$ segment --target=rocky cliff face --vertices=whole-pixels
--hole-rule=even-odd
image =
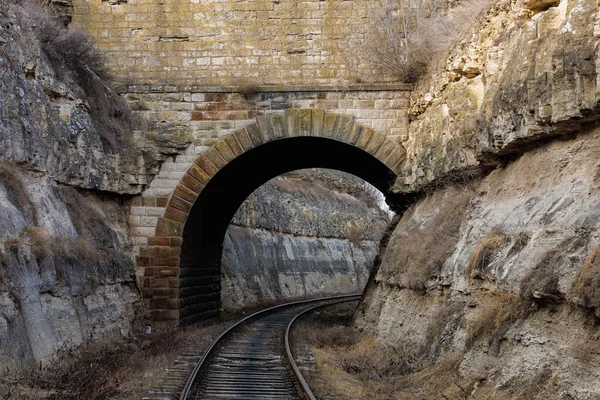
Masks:
[[[100,196],[80,192],[76,189],[58,184],[39,173],[28,172],[3,163],[0,167],[0,343],[0,371],[11,373],[33,364],[46,365],[61,351],[94,341],[129,335],[139,294],[135,280],[133,264],[129,255],[127,225],[122,201],[108,195]]]
[[[480,23],[453,47],[443,70],[436,70],[413,94],[412,120],[409,139],[406,144],[408,157],[403,176],[399,177],[396,186],[397,191],[412,191],[430,183],[474,171],[484,166],[493,166],[504,163],[528,150],[554,138],[567,136],[587,130],[587,124],[598,119],[597,64],[595,45],[598,39],[598,17],[596,2],[583,0],[557,2],[513,1],[496,1],[480,19]]]
[[[409,351],[414,360],[410,376],[451,368],[454,377],[443,393],[430,394],[434,397],[592,399],[599,395],[600,358],[597,352],[600,268],[596,257],[600,240],[598,178],[598,131],[594,122],[597,118],[597,23],[598,7],[595,2],[564,0],[560,2],[500,2],[493,5],[473,34],[453,48],[445,72],[432,77],[416,98],[405,175],[397,181],[396,191],[428,190],[426,195],[405,212],[382,256],[382,265],[368,287],[356,324],[376,334],[381,341]]]
[[[224,245],[222,276],[222,306],[227,312],[281,298],[300,297],[323,293],[346,293],[363,291],[377,252],[379,241],[389,223],[389,216],[379,208],[371,194],[366,193],[362,181],[345,174],[318,170],[314,173],[301,171],[274,179],[261,187],[241,206],[228,229]]]
[[[98,100],[90,97],[90,91],[106,97],[108,102],[117,101],[105,82],[88,70],[76,70],[64,53],[53,54],[44,40],[54,40],[66,46],[86,46],[85,37],[70,34],[43,9],[30,2],[3,1],[0,7],[0,198],[0,371],[12,373],[32,364],[48,365],[58,353],[91,342],[130,334],[139,297],[131,255],[123,199],[109,193],[138,193],[148,179],[153,161],[144,157],[144,151],[131,147],[131,126],[127,126],[122,137],[108,144],[106,129],[120,120],[115,107],[104,108],[110,112],[102,114]],[[82,82],[95,82],[89,87],[81,87]],[[87,80],[81,80],[81,72],[86,74]]]

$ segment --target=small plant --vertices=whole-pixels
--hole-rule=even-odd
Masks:
[[[490,298],[484,300],[481,304],[481,310],[477,318],[468,325],[467,330],[467,338],[466,342],[467,348],[471,348],[478,342],[483,342],[493,353],[498,354],[501,342],[509,329],[519,321],[524,319],[536,309],[531,307],[531,303],[523,300],[516,294],[501,292],[492,292]]]
[[[9,201],[21,212],[28,223],[35,225],[38,223],[38,209],[36,204],[30,198],[24,176],[15,166],[5,163],[0,163],[0,184],[4,187]]]
[[[585,308],[592,310],[598,319],[600,316],[600,243],[592,249],[586,258],[582,266],[577,273],[568,293],[568,297],[573,303],[578,304]]]
[[[55,16],[46,8],[32,0],[23,2],[27,13],[35,22],[37,26],[37,35],[43,50],[58,74],[64,77],[71,74],[76,82],[83,90],[95,128],[100,136],[106,150],[114,151],[131,138],[133,122],[133,117],[125,100],[115,93],[109,85],[110,76],[106,67],[104,55],[95,47],[90,36],[82,31],[67,29],[59,18]]]
[[[469,260],[467,268],[468,277],[472,279],[485,279],[488,277],[485,271],[487,267],[498,251],[500,249],[506,246],[510,240],[508,236],[498,233],[490,233],[484,237],[474,251]]]
[[[346,224],[347,237],[350,242],[356,246],[360,245],[363,235],[363,228],[361,224],[355,220],[349,220]]]
[[[469,28],[482,9],[489,4],[489,0],[476,0],[466,1],[452,7],[446,2],[422,0],[411,1],[405,0],[376,0],[370,4],[372,24],[369,28],[362,47],[363,61],[370,65],[375,75],[382,74],[392,77],[397,80],[410,83],[415,82],[426,72],[431,64],[442,58],[454,40],[460,33]]]

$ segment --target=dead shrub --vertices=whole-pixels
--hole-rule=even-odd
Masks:
[[[565,295],[559,290],[559,269],[567,265],[572,254],[587,245],[590,232],[584,231],[578,232],[576,236],[568,238],[562,241],[555,247],[546,253],[542,259],[531,269],[521,282],[520,289],[520,293],[522,298],[536,302],[542,305],[549,303],[564,301]]]
[[[490,298],[485,299],[481,304],[481,310],[477,318],[467,326],[467,334],[466,345],[470,350],[476,343],[481,342],[495,354],[499,353],[501,343],[505,335],[512,326],[528,317],[535,309],[530,302],[525,301],[515,294],[502,292],[492,292]]]
[[[114,233],[106,223],[106,219],[99,210],[94,207],[87,201],[85,196],[76,189],[68,186],[58,186],[57,191],[58,195],[68,208],[71,219],[79,236],[88,239],[99,245],[97,247],[112,248],[116,248],[117,239],[114,237]]]
[[[346,228],[347,236],[348,240],[353,244],[357,246],[359,245],[363,237],[363,228],[359,221],[353,220],[348,220],[346,224]]]
[[[413,1],[401,0],[378,0],[371,3],[371,22],[361,49],[362,61],[371,67],[375,76],[382,74],[407,83],[415,82],[426,73],[431,64],[438,63],[445,56],[450,46],[465,30],[470,28],[480,13],[490,2],[489,0],[477,0],[465,1],[451,7],[448,2],[441,2],[422,0]]]
[[[25,178],[18,168],[12,165],[5,163],[0,163],[0,179],[8,197],[8,200],[21,212],[28,223],[35,225],[38,223],[38,210],[37,206],[32,200],[29,195]]]
[[[359,332],[350,326],[356,307],[356,302],[349,302],[338,305],[327,307],[311,314],[302,319],[295,324],[291,334],[295,341],[302,342],[318,348],[331,347],[347,347],[355,344],[364,336]]]
[[[400,284],[416,292],[426,293],[428,281],[435,282],[439,279],[442,267],[447,258],[451,255],[458,240],[460,228],[462,221],[473,192],[470,188],[457,188],[452,187],[429,195],[417,205],[410,209],[404,214],[403,221],[409,225],[404,230],[402,227],[404,222],[401,221],[396,230],[402,229],[402,233],[396,233],[391,239],[384,258],[384,263],[393,263],[398,274],[402,274],[400,278]],[[416,207],[424,207],[422,213],[430,213],[420,217],[426,222],[414,224],[410,222],[410,213],[415,212]],[[429,211],[428,206],[441,203],[443,207],[436,207],[434,211]]]
[[[364,381],[373,380],[379,381],[391,379],[405,375],[413,371],[415,366],[415,362],[414,355],[405,352],[391,346],[387,346],[380,344],[374,337],[370,336],[360,341],[345,352],[338,355],[337,361],[344,371],[359,378]]]
[[[178,355],[185,352],[196,352],[209,345],[216,335],[224,329],[223,324],[217,325],[192,327],[185,330],[175,330],[114,340],[110,343],[96,344],[69,351],[64,351],[50,367],[43,370],[33,369],[25,373],[12,389],[15,398],[29,399],[64,400],[88,399],[93,400],[112,398],[141,398],[173,362]]]
[[[486,269],[491,261],[500,249],[506,246],[510,241],[509,237],[504,234],[498,233],[490,233],[483,238],[475,249],[469,260],[467,267],[467,273],[469,278],[474,279],[480,279],[482,280],[490,278],[486,271]]]
[[[72,74],[77,84],[82,88],[95,127],[106,151],[117,151],[121,145],[130,140],[132,136],[133,118],[130,110],[125,100],[115,93],[109,85],[110,76],[106,67],[104,55],[94,47],[92,38],[82,31],[67,29],[61,20],[45,8],[32,0],[24,1],[26,12],[38,26],[36,32],[42,48],[55,70],[60,75]]]
[[[590,251],[582,266],[578,271],[572,284],[568,292],[568,297],[571,302],[593,311],[596,317],[600,319],[600,244]]]
[[[39,260],[46,259],[50,258],[53,254],[53,249],[52,247],[56,245],[56,241],[51,237],[45,228],[41,227],[28,227],[24,229],[23,234],[30,239],[31,249],[35,257]]]

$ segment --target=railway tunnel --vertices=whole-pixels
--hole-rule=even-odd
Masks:
[[[409,199],[388,192],[397,175],[405,154],[393,141],[355,122],[351,116],[327,114],[319,110],[290,110],[283,115],[270,115],[258,117],[257,123],[228,136],[198,157],[171,196],[163,217],[159,219],[156,237],[152,242],[163,246],[153,246],[154,250],[145,253],[153,254],[143,281],[145,299],[150,305],[150,318],[155,321],[165,321],[185,325],[218,316],[220,296],[220,265],[225,235],[230,222],[238,208],[253,191],[269,180],[284,173],[307,168],[327,168],[349,173],[365,180],[385,194],[387,203],[396,211],[404,209]]]

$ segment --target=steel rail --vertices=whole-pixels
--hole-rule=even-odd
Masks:
[[[317,305],[301,312],[295,316],[293,318],[287,326],[285,334],[285,345],[288,358],[295,376],[300,384],[305,398],[309,400],[317,400],[296,363],[293,356],[290,344],[289,335],[292,326],[297,320],[316,309],[348,301],[352,301],[360,299],[360,295],[356,295],[351,298],[346,299],[336,302]]]
[[[247,322],[260,316],[264,316],[275,311],[290,307],[312,303],[345,299],[352,298],[352,299],[360,297],[360,294],[352,294],[348,295],[333,296],[317,299],[297,301],[283,304],[275,306],[256,312],[241,319],[225,331],[211,344],[195,367],[190,375],[182,392],[179,398],[181,400],[188,400],[192,389],[197,379],[198,374],[208,358],[213,352],[213,350],[237,328]],[[332,303],[328,303],[323,305],[328,305]]]

